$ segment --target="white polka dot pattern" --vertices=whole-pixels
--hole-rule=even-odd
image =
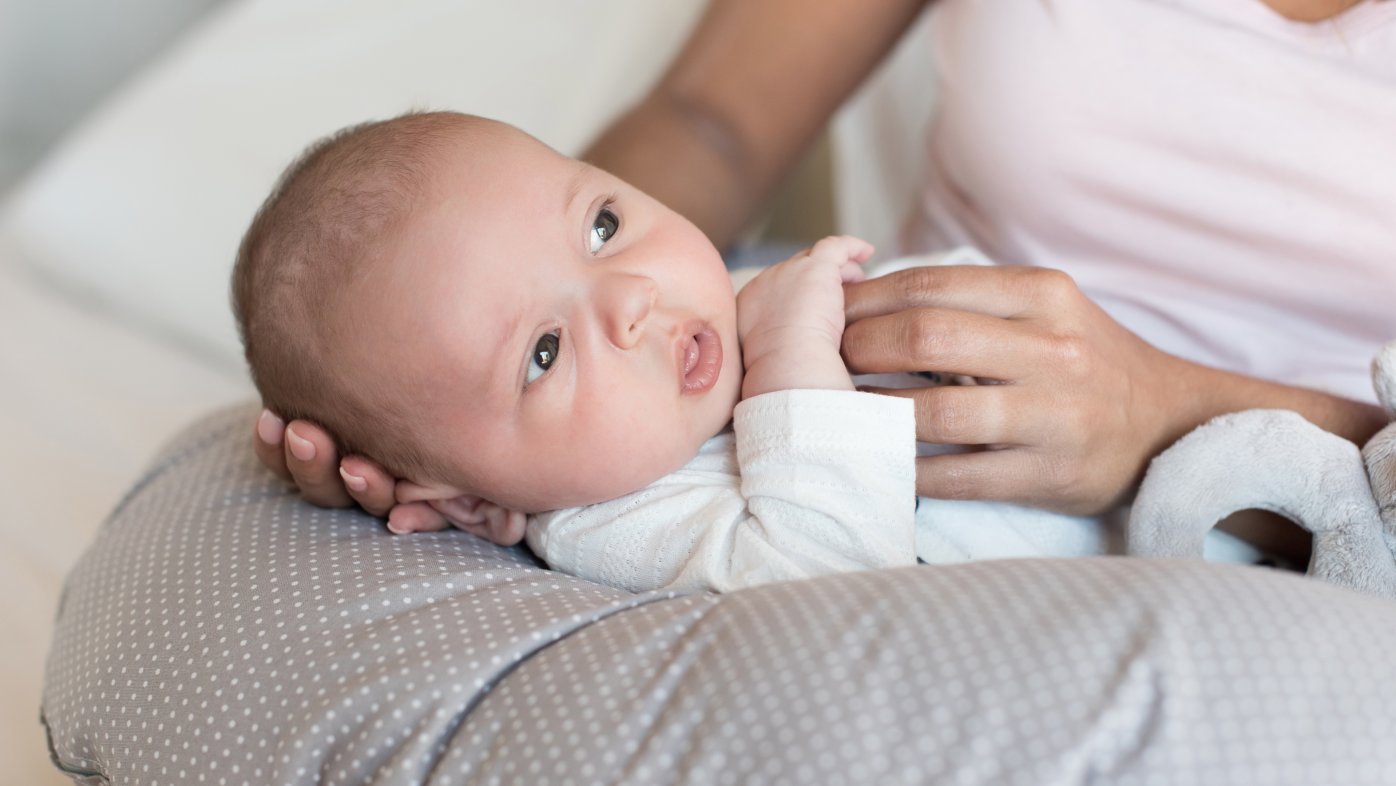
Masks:
[[[989,562],[844,575],[717,596],[634,596],[543,570],[525,551],[499,549],[459,532],[396,537],[362,513],[318,510],[296,499],[256,465],[245,440],[251,412],[242,408],[210,418],[180,439],[120,506],[68,580],[46,678],[43,709],[57,761],[80,782],[124,784],[844,784],[1396,784],[1396,604],[1292,576],[1256,569],[1177,562],[1112,559]]]

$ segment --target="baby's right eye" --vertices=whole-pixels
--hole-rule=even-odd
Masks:
[[[612,203],[608,201],[601,209],[594,219],[589,240],[589,249],[592,254],[598,253],[605,244],[610,241],[619,230],[620,226],[620,219],[610,207]]]
[[[540,337],[532,350],[526,376],[526,384],[531,383],[546,373],[556,360],[560,346],[560,331],[554,330]]]

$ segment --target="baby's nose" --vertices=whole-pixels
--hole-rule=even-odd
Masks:
[[[610,339],[614,345],[627,349],[635,345],[643,334],[646,322],[652,311],[657,295],[657,286],[651,278],[625,273],[617,273],[608,277],[602,286],[603,314]]]

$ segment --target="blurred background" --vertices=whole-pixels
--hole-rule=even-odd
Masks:
[[[130,0],[118,4],[91,0],[0,0],[0,202],[74,126],[137,70],[151,61],[195,21],[221,3],[216,0]],[[96,520],[70,529],[44,517],[43,509],[52,510],[52,471],[68,462],[48,464],[29,450],[31,442],[7,427],[0,437],[0,483],[0,493],[14,504],[3,527],[7,557],[2,587],[9,597],[0,647],[0,671],[9,676],[0,728],[0,760],[7,762],[4,782],[34,786],[55,786],[72,782],[50,764],[39,716],[40,683],[58,582],[86,543],[64,542],[95,530]],[[22,322],[0,322],[9,338],[0,338],[1,380],[32,374],[36,363],[26,362],[35,345],[22,337]],[[91,505],[66,508],[93,516],[112,503],[118,480],[108,483],[78,477],[70,479],[91,491]],[[6,383],[8,394],[0,397],[15,421],[33,418],[27,395]],[[1,305],[14,305],[7,281],[0,281]],[[28,475],[37,460],[44,475],[37,490]],[[9,533],[21,530],[34,536],[16,540]]]
[[[58,141],[134,73],[153,60],[195,22],[225,4],[227,0],[128,0],[122,3],[103,3],[92,0],[0,0],[0,199],[56,145]],[[775,201],[771,215],[752,237],[795,243],[821,236],[833,223],[833,204],[829,197],[829,148],[824,139]],[[801,199],[800,195],[818,194],[819,198]]]
[[[121,3],[104,3],[93,0],[0,0],[0,195],[5,192],[49,150],[61,136],[134,71],[152,59],[194,21],[220,4],[222,0],[127,0]]]

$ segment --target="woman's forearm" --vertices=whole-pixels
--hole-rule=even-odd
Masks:
[[[1271,382],[1179,360],[1177,379],[1180,383],[1177,395],[1179,416],[1173,425],[1170,442],[1217,415],[1249,409],[1266,408],[1293,410],[1316,425],[1361,446],[1388,422],[1386,414],[1376,405],[1355,401],[1315,390]]]
[[[754,215],[764,192],[763,183],[753,181],[753,171],[744,165],[743,144],[725,124],[696,107],[685,106],[681,99],[657,92],[616,120],[583,154],[584,159],[630,183],[689,219],[721,249],[731,244]]]
[[[757,213],[765,199],[800,160],[834,112],[890,50],[928,0],[818,0],[713,0],[681,52],[649,95],[604,132],[582,157],[644,190],[694,221],[720,247],[730,244]]]

